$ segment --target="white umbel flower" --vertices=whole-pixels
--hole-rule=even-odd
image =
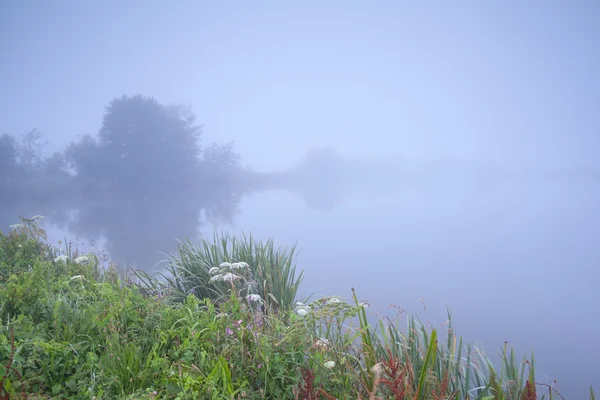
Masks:
[[[220,264],[220,268],[229,268],[231,267],[231,263],[227,262],[224,262]]]
[[[318,347],[324,348],[329,346],[330,342],[328,339],[324,338],[321,338],[316,341],[315,345]]]
[[[61,255],[57,257],[56,257],[54,261],[57,262],[67,262],[69,258],[69,257],[65,255]]]
[[[217,267],[214,267],[210,268],[208,272],[210,275],[214,275],[218,273],[221,270]]]
[[[331,369],[335,367],[335,362],[333,361],[328,361],[324,363],[324,367],[328,369]]]
[[[251,302],[258,302],[262,301],[262,297],[260,295],[256,294],[249,294],[247,297],[248,301]]]
[[[231,263],[230,267],[232,270],[241,269],[248,269],[249,267],[249,265],[245,262],[237,262],[232,264]]]
[[[232,273],[227,273],[222,276],[222,280],[228,282],[232,282],[239,279],[241,277]]]
[[[307,315],[308,314],[308,310],[304,309],[305,308],[301,308],[296,311],[296,312],[299,316],[303,316],[302,317]]]
[[[223,281],[228,282],[232,282],[240,278],[241,277],[232,273],[227,273],[225,274],[218,274],[213,276],[210,280],[210,282]]]
[[[87,256],[81,256],[76,258],[75,257],[74,262],[77,264],[81,264],[85,263],[89,261],[89,257]]]

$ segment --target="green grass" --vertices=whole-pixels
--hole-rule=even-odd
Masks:
[[[295,268],[295,249],[277,249],[272,240],[257,243],[250,235],[237,239],[226,234],[216,235],[212,242],[180,242],[178,252],[167,256],[167,267],[162,275],[132,274],[118,269],[99,254],[86,252],[69,245],[60,250],[48,246],[36,220],[23,220],[23,225],[0,238],[0,399],[14,398],[109,399],[475,399],[561,399],[560,392],[535,380],[534,357],[518,359],[512,349],[502,348],[502,365],[497,371],[488,358],[474,347],[465,345],[453,330],[450,313],[447,333],[428,328],[411,316],[404,331],[394,322],[381,320],[376,326],[369,325],[366,305],[360,303],[353,289],[349,303],[337,297],[310,300],[296,298],[302,277]],[[235,275],[231,281],[222,279],[227,273]],[[595,399],[591,387],[589,399]]]
[[[137,273],[145,288],[157,293],[169,292],[169,299],[180,303],[190,294],[219,303],[228,298],[227,294],[231,286],[228,282],[210,280],[218,274],[232,273],[236,277],[235,286],[240,296],[255,294],[261,296],[262,303],[270,312],[291,311],[295,304],[297,294],[304,272],[296,273],[295,260],[295,246],[289,249],[276,248],[272,239],[265,242],[254,240],[252,235],[243,235],[241,240],[224,233],[219,235],[215,234],[212,242],[203,239],[199,245],[195,245],[189,241],[179,241],[177,254],[166,256],[166,272],[154,277],[142,272]],[[233,264],[244,262],[249,268],[235,270],[222,264],[226,263]],[[219,271],[211,274],[212,269]]]

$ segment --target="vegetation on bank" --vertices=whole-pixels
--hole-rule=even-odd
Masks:
[[[66,245],[61,249],[49,246],[37,218],[23,220],[6,235],[0,233],[0,399],[18,398],[107,399],[435,399],[523,400],[564,398],[554,388],[536,381],[534,358],[518,359],[512,350],[503,349],[501,368],[495,369],[485,355],[456,336],[449,319],[446,332],[424,326],[415,318],[409,318],[406,332],[390,321],[369,326],[367,304],[360,302],[353,289],[350,301],[335,297],[313,300],[296,298],[303,276],[295,271],[294,249],[277,249],[272,242],[256,242],[251,236],[238,239],[225,235],[215,236],[213,242],[204,241],[199,245],[181,241],[177,254],[168,257],[164,274],[158,275],[122,271],[100,254]],[[595,398],[590,387],[590,400]]]

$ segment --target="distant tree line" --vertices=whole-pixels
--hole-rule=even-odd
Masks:
[[[63,150],[50,155],[44,155],[41,133],[34,129],[19,139],[7,134],[0,135],[0,228],[3,232],[21,216],[43,215],[53,223],[70,230],[77,235],[88,238],[106,237],[111,255],[144,264],[157,261],[157,251],[171,245],[174,237],[193,237],[202,222],[231,222],[236,213],[242,193],[236,190],[233,177],[240,172],[239,155],[234,152],[231,143],[200,146],[201,127],[195,123],[195,115],[184,107],[160,105],[154,98],[139,96],[125,96],[112,100],[107,107],[97,138],[87,134],[72,142]]]
[[[139,268],[149,269],[162,257],[157,253],[175,246],[174,238],[196,238],[199,227],[206,223],[231,223],[238,212],[241,198],[245,194],[268,190],[290,190],[299,194],[311,208],[332,209],[347,183],[342,176],[347,164],[330,149],[312,149],[301,161],[284,171],[260,172],[243,169],[232,143],[201,145],[202,131],[192,111],[184,107],[159,104],[154,98],[137,95],[115,98],[107,105],[98,135],[84,135],[54,154],[45,154],[41,133],[34,129],[19,138],[6,134],[0,135],[0,230],[6,232],[10,225],[19,222],[19,216],[41,215],[61,228],[67,228],[77,236],[89,239],[107,238],[107,251],[118,261],[135,262]]]

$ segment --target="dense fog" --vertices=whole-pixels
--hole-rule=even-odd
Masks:
[[[176,239],[211,237],[214,229],[254,233],[259,239],[273,238],[280,246],[299,244],[298,268],[305,270],[302,294],[351,296],[353,286],[377,314],[394,316],[399,307],[441,327],[449,307],[458,332],[494,357],[508,340],[520,356],[535,350],[538,375],[547,382],[555,380],[567,399],[584,399],[590,385],[600,387],[600,293],[600,158],[600,4],[593,2],[451,2],[438,4],[318,2],[207,3],[6,1],[0,7],[0,86],[0,230],[5,232],[23,216],[42,215],[53,242],[66,238],[101,244],[118,263],[157,272],[165,254],[176,250]]]

